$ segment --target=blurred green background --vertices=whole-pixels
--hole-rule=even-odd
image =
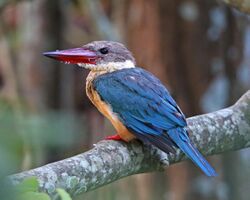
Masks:
[[[111,126],[91,104],[85,94],[85,78],[89,72],[73,65],[65,65],[43,57],[41,52],[59,49],[77,47],[94,40],[113,40],[122,42],[133,52],[138,64],[158,76],[169,89],[186,115],[191,116],[221,109],[234,103],[250,86],[250,17],[213,0],[68,0],[28,0],[10,1],[0,0],[0,177],[36,167],[74,155],[92,148],[93,144],[101,140],[106,136],[115,133]],[[250,150],[242,150],[208,158],[221,176],[215,179],[206,178],[191,162],[184,162],[172,166],[164,172],[139,175],[128,177],[96,190],[80,196],[75,199],[98,200],[128,200],[132,199],[141,200],[196,200],[200,199],[209,200],[249,200],[250,192]]]

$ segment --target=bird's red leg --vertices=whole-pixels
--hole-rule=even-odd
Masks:
[[[108,136],[104,139],[109,140],[115,140],[120,141],[118,140],[123,141],[125,141],[117,134],[115,135]]]

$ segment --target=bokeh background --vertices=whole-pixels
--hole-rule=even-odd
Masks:
[[[0,5],[0,176],[36,167],[86,151],[106,136],[114,133],[113,128],[90,103],[85,94],[85,78],[89,72],[73,65],[66,65],[43,57],[41,52],[59,49],[77,47],[94,40],[113,40],[123,42],[133,53],[136,58],[138,65],[150,71],[157,76],[169,89],[186,115],[191,116],[217,110],[233,104],[250,86],[250,17],[221,3],[214,0],[74,0],[25,0],[13,1],[1,0]],[[246,149],[238,152],[230,152],[208,158],[219,173],[219,177],[214,179],[205,177],[201,172],[188,161],[171,166],[166,172],[145,174],[128,177],[96,190],[80,196],[76,199],[97,200],[163,200],[250,200],[250,150]]]

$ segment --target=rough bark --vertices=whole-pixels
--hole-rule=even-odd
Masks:
[[[146,146],[137,141],[128,143],[113,141],[100,141],[94,148],[89,151],[64,160],[49,164],[32,170],[9,176],[13,184],[17,184],[22,180],[31,176],[36,176],[39,181],[41,190],[53,195],[55,189],[59,187],[67,190],[70,194],[74,196],[78,194],[92,190],[124,177],[135,174],[162,170],[170,165],[185,159],[185,156],[179,150],[175,155],[171,154],[166,154],[159,150],[151,146]],[[245,148],[250,146],[250,89],[235,105],[215,112],[188,118],[188,127],[191,139],[204,155],[213,155],[228,151],[232,151]]]

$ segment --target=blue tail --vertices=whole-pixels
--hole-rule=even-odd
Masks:
[[[168,134],[170,137],[176,144],[192,161],[208,176],[217,176],[217,174],[215,171],[207,161],[193,145],[192,145],[190,140],[185,129],[180,127],[174,129],[168,130]]]

